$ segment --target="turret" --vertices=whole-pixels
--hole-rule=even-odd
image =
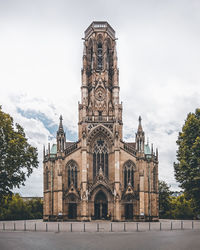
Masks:
[[[158,148],[156,148],[156,158],[158,161]]]
[[[63,119],[61,114],[59,119],[60,119],[59,127],[57,133],[57,152],[59,153],[64,152],[66,139],[63,127],[62,121]]]
[[[145,135],[145,134],[142,127],[141,121],[141,119],[142,121],[141,116],[139,116],[139,122],[138,129],[136,135],[136,148],[138,152],[143,153],[144,151]]]

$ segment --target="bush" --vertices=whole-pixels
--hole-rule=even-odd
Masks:
[[[1,200],[0,211],[0,220],[17,220],[36,219],[41,219],[43,215],[43,204],[40,198],[34,198],[25,202],[19,194],[13,194],[11,195],[4,196]]]

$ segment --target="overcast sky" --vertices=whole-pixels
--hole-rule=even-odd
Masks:
[[[3,111],[11,114],[16,122],[20,123],[24,128],[30,143],[38,148],[40,164],[26,183],[19,191],[23,196],[42,196],[43,189],[42,176],[42,146],[54,141],[58,124],[59,115],[62,114],[67,138],[70,142],[77,139],[78,105],[80,96],[82,57],[84,32],[92,21],[107,21],[116,30],[117,41],[118,63],[120,78],[120,98],[123,104],[124,140],[130,141],[135,139],[135,134],[138,124],[138,116],[142,115],[142,122],[146,137],[159,149],[159,178],[165,180],[175,190],[179,187],[174,178],[173,163],[176,159],[176,139],[186,117],[189,112],[194,112],[199,105],[200,87],[200,0],[195,0],[154,0],[141,1],[127,0],[92,0],[56,1],[44,0],[0,0],[0,105],[2,105]]]

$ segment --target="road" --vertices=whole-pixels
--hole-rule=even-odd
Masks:
[[[3,250],[51,250],[107,250],[130,250],[179,250],[200,250],[200,231],[196,230],[192,231],[188,230],[183,230],[181,231],[175,230],[173,231],[153,231],[126,233],[101,233],[103,232],[95,233],[78,233],[62,232],[58,233],[48,232],[0,232],[0,249]]]

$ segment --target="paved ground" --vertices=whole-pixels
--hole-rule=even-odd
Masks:
[[[174,231],[159,231],[157,232],[153,231],[126,233],[101,233],[103,232],[95,233],[76,233],[64,232],[60,233],[46,232],[0,232],[0,249],[3,250],[51,250],[101,250],[130,250],[128,249],[135,250],[200,250],[200,234],[199,230],[181,230],[183,231],[176,230]]]

